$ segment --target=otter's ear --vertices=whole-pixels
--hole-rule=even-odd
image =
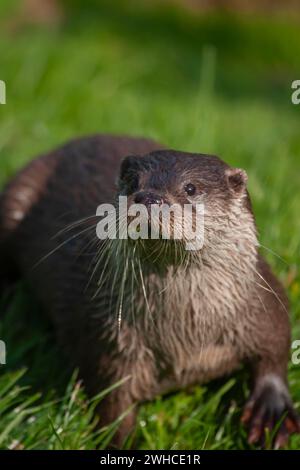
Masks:
[[[140,157],[136,155],[129,155],[122,160],[120,168],[120,172],[119,176],[120,180],[124,179],[128,173],[128,172],[132,171],[137,170],[139,162]]]
[[[225,176],[227,184],[230,190],[237,195],[242,193],[246,187],[248,178],[246,173],[244,170],[236,168],[229,168],[225,170]]]

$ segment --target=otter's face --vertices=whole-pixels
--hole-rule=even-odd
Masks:
[[[247,176],[243,170],[231,168],[217,157],[208,155],[187,153],[169,150],[162,150],[153,152],[144,156],[129,156],[124,159],[121,165],[119,180],[119,194],[128,197],[128,208],[133,204],[141,204],[145,206],[150,214],[151,205],[180,205],[183,209],[186,204],[194,207],[200,203],[204,208],[204,247],[207,239],[209,244],[219,231],[218,227],[230,224],[230,220],[236,217],[239,209],[251,214],[249,199],[246,188]],[[183,222],[174,216],[170,219],[173,227]]]

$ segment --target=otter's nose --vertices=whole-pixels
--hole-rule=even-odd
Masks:
[[[158,204],[158,205],[163,203],[163,198],[159,195],[149,192],[140,192],[135,195],[134,202],[138,204],[143,204],[147,206],[154,204]]]

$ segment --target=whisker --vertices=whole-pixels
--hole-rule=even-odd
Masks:
[[[33,270],[52,255],[66,244],[89,230],[94,229],[94,227],[88,227],[70,237],[66,240],[61,243],[56,247],[48,253],[35,263],[31,269]]]

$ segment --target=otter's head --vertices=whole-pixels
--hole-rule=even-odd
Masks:
[[[176,252],[180,246],[180,259],[183,259],[182,254],[188,246],[188,251],[199,252],[213,250],[235,244],[237,245],[242,241],[253,237],[253,243],[255,243],[255,228],[249,198],[246,187],[247,177],[245,171],[230,167],[216,156],[188,153],[170,150],[161,150],[142,156],[128,156],[122,161],[119,178],[119,195],[127,197],[128,208],[136,204],[142,205],[145,209],[143,217],[148,218],[149,234],[150,239],[142,241],[143,248],[151,254],[151,250],[157,250],[157,246],[161,244],[169,248],[169,253]],[[157,208],[164,206],[175,206],[181,208],[181,212],[171,211],[170,224],[170,239],[166,240],[160,236],[158,240],[151,239],[151,226],[154,222],[150,216],[153,205]],[[202,243],[195,245],[193,250],[188,242],[193,238],[193,233],[187,233],[186,230],[195,231],[197,222],[196,215],[197,207],[204,210],[202,233]],[[176,239],[176,229],[184,223],[182,217],[188,217],[190,223],[186,223],[182,239]],[[159,225],[161,230],[163,222],[159,217]],[[192,210],[184,212],[185,207]],[[157,227],[154,227],[153,233],[157,232]],[[131,220],[129,216],[127,223]]]

